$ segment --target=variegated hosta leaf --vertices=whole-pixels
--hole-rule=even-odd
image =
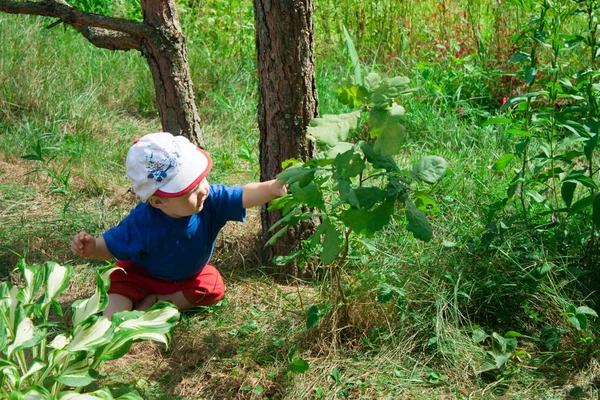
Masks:
[[[167,345],[169,341],[169,334],[152,332],[140,332],[129,330],[115,333],[112,341],[101,348],[99,348],[95,355],[96,359],[104,361],[117,359],[124,356],[129,350],[134,341],[152,340]]]
[[[37,265],[32,265],[30,266],[26,265],[25,260],[21,259],[17,264],[17,268],[18,268],[24,281],[25,285],[20,291],[18,296],[18,300],[25,304],[29,304],[33,303],[34,299],[40,288],[42,284],[42,276],[39,272],[41,267]]]
[[[59,400],[113,400],[114,398],[106,387],[97,391],[82,394],[74,392],[64,392],[59,395]]]
[[[20,321],[23,317],[24,313],[22,309],[18,307],[19,302],[17,299],[19,292],[19,288],[15,286],[11,286],[8,282],[4,282],[2,286],[2,298],[0,301],[0,310],[8,331],[8,335],[11,340],[14,336],[14,332]],[[18,314],[17,310],[22,310]]]
[[[92,383],[95,379],[91,377],[89,372],[90,368],[89,360],[87,357],[82,360],[69,365],[68,367],[57,376],[56,375],[55,380],[66,386],[73,387],[82,387]]]
[[[129,319],[119,324],[118,328],[119,330],[132,329],[144,329],[149,331],[166,333],[172,328],[179,318],[179,312],[176,306],[170,303],[164,302],[157,302],[154,306],[137,318],[133,319]]]
[[[96,291],[93,296],[88,299],[81,300],[74,302],[72,306],[73,310],[73,324],[77,325],[86,320],[87,318],[104,310],[108,303],[108,297],[107,292],[109,285],[109,275],[115,270],[120,268],[111,266],[102,268],[97,271],[97,282]]]
[[[48,346],[55,349],[64,349],[65,346],[69,343],[69,339],[64,335],[63,334],[59,334],[50,342]]]
[[[48,369],[53,370],[57,366],[63,365],[72,355],[66,350],[54,349],[48,353]]]
[[[23,400],[53,400],[54,398],[50,392],[45,388],[39,385],[35,385],[24,390],[23,393]]]
[[[62,266],[55,262],[47,262],[45,265],[45,280],[44,284],[45,288],[44,305],[49,305],[52,299],[54,299],[64,291],[68,286],[70,277],[73,273],[73,270],[71,266]]]
[[[22,387],[24,382],[31,376],[37,372],[38,372],[46,368],[47,364],[38,359],[37,359],[33,361],[33,362],[26,373],[26,374],[21,377],[18,384],[19,387]],[[31,385],[26,385],[29,386]]]
[[[7,346],[7,355],[9,359],[12,356],[13,352],[34,346],[42,340],[44,336],[34,325],[33,321],[30,318],[24,317],[17,327],[13,341]]]
[[[168,335],[172,330],[179,317],[179,313],[177,307],[169,303],[159,302],[145,313],[135,312],[130,312],[120,313],[115,320],[118,320],[119,317],[125,320],[119,323],[112,341],[103,348],[99,350],[96,355],[99,359],[106,360],[115,359],[120,357],[128,351],[130,346],[133,341],[147,340],[153,340],[168,345]]]
[[[6,348],[7,342],[8,334],[6,325],[4,321],[4,319],[0,314],[0,353],[4,352],[5,346]]]
[[[111,322],[105,317],[92,316],[85,322],[75,327],[72,340],[65,349],[70,352],[83,351],[93,351],[98,347],[110,341],[113,335],[113,329]]]
[[[18,380],[20,377],[17,367],[17,365],[8,360],[4,359],[0,359],[0,375],[4,376],[4,381],[5,385],[7,385],[11,388],[15,388]]]

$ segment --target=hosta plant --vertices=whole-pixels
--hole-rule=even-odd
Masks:
[[[108,303],[108,277],[116,267],[110,266],[99,268],[96,275],[96,292],[89,298],[76,301],[71,305],[72,313],[66,313],[58,298],[68,287],[73,271],[72,267],[50,262],[41,265],[29,265],[21,258],[16,267],[22,285],[14,285],[8,280],[0,284],[0,389],[2,398],[21,399],[113,399],[111,392],[107,388],[83,394],[87,386],[101,377],[99,369],[104,361],[120,358],[127,353],[133,342],[152,340],[167,344],[172,334],[173,328],[179,317],[177,307],[167,303],[158,303],[146,312],[130,311],[114,314],[111,320],[99,315]],[[141,398],[135,391],[118,398]]]
[[[308,138],[316,142],[318,153],[316,158],[306,161],[288,160],[278,178],[290,187],[289,194],[272,202],[271,209],[281,209],[284,216],[271,229],[278,230],[269,241],[272,242],[286,230],[278,228],[290,226],[307,219],[318,219],[320,223],[303,248],[287,257],[278,258],[281,264],[297,259],[300,265],[313,254],[318,254],[321,262],[330,266],[329,281],[331,298],[329,305],[312,306],[308,311],[307,327],[316,326],[329,308],[331,315],[345,308],[346,302],[341,272],[345,265],[355,237],[371,237],[388,225],[396,215],[405,216],[407,223],[406,228],[418,239],[429,241],[433,233],[425,214],[439,209],[430,192],[432,186],[446,175],[447,163],[443,158],[431,155],[421,157],[410,169],[402,168],[394,159],[406,141],[405,110],[398,102],[410,92],[409,79],[401,76],[384,78],[373,72],[363,78],[356,53],[348,37],[349,48],[354,64],[354,75],[342,84],[337,93],[339,100],[355,111],[336,115],[326,115],[313,119],[307,130]]]

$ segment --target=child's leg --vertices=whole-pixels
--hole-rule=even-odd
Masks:
[[[165,301],[170,302],[182,310],[197,306],[208,306],[216,303],[223,298],[225,289],[222,277],[216,268],[209,264],[201,270],[199,274],[187,280],[179,282],[173,285],[165,286],[156,286],[156,289],[161,289],[162,293],[154,293],[150,294],[143,299],[135,303],[135,309],[143,311],[147,310],[158,301]],[[175,290],[171,293],[163,293],[170,290]]]
[[[176,306],[181,310],[183,310],[191,307],[192,305],[185,297],[182,291],[179,291],[174,293],[168,294],[158,294],[154,293],[147,296],[143,299],[135,303],[135,310],[145,311],[147,310],[158,301],[164,301],[172,303]]]
[[[127,297],[119,294],[113,293],[109,293],[108,297],[109,301],[107,307],[103,310],[103,315],[109,319],[111,318],[114,313],[122,311],[131,310],[133,306],[133,302]]]

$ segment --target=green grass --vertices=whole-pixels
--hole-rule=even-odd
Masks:
[[[499,106],[497,94],[489,91],[496,76],[479,68],[465,70],[464,63],[479,65],[477,59],[450,56],[438,61],[433,40],[441,26],[436,18],[427,31],[405,32],[405,47],[388,41],[402,32],[391,30],[383,45],[376,35],[364,35],[356,44],[365,64],[387,74],[407,74],[419,91],[405,101],[409,131],[398,163],[405,168],[423,155],[438,154],[447,159],[452,172],[433,191],[441,211],[429,215],[435,236],[429,244],[416,241],[406,231],[404,218],[398,217],[377,237],[356,241],[344,276],[350,303],[350,325],[344,346],[331,351],[328,332],[305,329],[305,309],[326,299],[322,268],[314,279],[286,285],[275,283],[257,261],[258,213],[251,212],[248,224],[227,226],[218,243],[213,261],[223,274],[228,288],[227,302],[183,316],[169,349],[139,342],[124,359],[106,365],[107,385],[133,382],[146,399],[209,398],[363,399],[384,398],[563,398],[581,393],[591,399],[599,395],[598,324],[593,317],[587,330],[575,331],[564,312],[569,305],[597,305],[597,275],[582,257],[586,250],[579,236],[587,227],[574,220],[563,235],[541,218],[524,230],[516,210],[506,210],[506,225],[492,243],[486,241],[486,208],[504,195],[509,176],[489,167],[514,146],[512,137],[498,129],[479,125]],[[99,264],[73,256],[69,250],[70,238],[82,228],[97,236],[118,222],[136,202],[124,173],[124,158],[132,139],[159,129],[149,73],[139,54],[97,50],[70,29],[45,30],[51,20],[0,15],[0,267],[5,277],[20,255],[26,254],[30,262],[56,261],[78,265],[73,291],[87,292],[90,269]],[[203,122],[207,146],[215,162],[211,181],[240,185],[258,176],[258,132],[255,119],[257,100],[251,5],[247,2],[214,1],[181,5],[198,107]],[[335,100],[335,86],[348,71],[339,23],[347,18],[351,32],[358,14],[345,14],[328,2],[321,2],[317,22],[317,81],[321,114],[345,111]],[[502,369],[478,373],[492,349],[491,339],[472,340],[479,327],[489,333],[519,332],[517,351]],[[369,24],[389,26],[388,19],[374,20],[387,5],[364,5]],[[307,372],[289,375],[290,355],[297,346],[295,357],[309,363]],[[388,302],[378,302],[378,292],[383,285],[395,289]],[[547,332],[560,332],[560,346],[548,349]],[[427,3],[414,4],[410,18],[426,12]],[[494,10],[482,3],[479,12],[486,16]],[[40,161],[22,159],[41,150]]]

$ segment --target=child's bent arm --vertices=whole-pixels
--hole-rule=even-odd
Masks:
[[[270,181],[253,183],[246,184],[243,188],[242,201],[243,208],[248,208],[262,205],[270,201],[287,193],[285,188],[279,180],[275,179]]]

